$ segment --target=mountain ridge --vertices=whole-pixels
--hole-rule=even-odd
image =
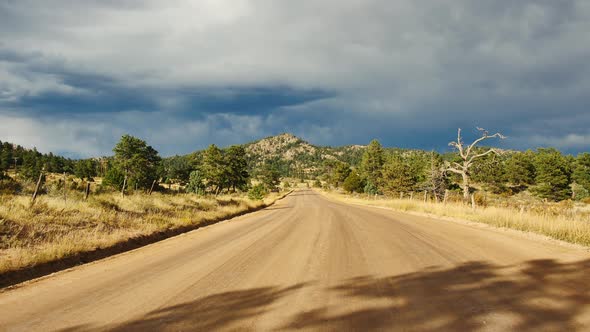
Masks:
[[[314,145],[305,140],[290,133],[283,133],[278,135],[265,137],[259,140],[244,144],[244,145],[251,167],[256,167],[266,162],[271,162],[277,164],[284,172],[291,173],[294,169],[297,174],[303,172],[307,174],[318,172],[325,160],[343,161],[354,166],[358,165],[366,146],[362,145],[352,145],[337,147]]]

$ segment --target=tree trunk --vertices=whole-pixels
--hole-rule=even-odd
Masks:
[[[463,173],[462,175],[463,181],[462,187],[463,191],[463,197],[465,202],[469,202],[470,198],[470,185],[469,176],[467,173]]]

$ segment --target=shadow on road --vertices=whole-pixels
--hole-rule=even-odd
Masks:
[[[305,286],[304,283],[287,288],[269,287],[227,292],[211,295],[197,300],[163,308],[153,311],[140,318],[120,325],[98,326],[81,325],[65,329],[60,331],[164,331],[213,331],[222,329],[234,329],[240,326],[240,322],[246,321],[266,312],[271,304],[292,292]]]
[[[575,319],[583,313],[588,324],[590,316],[590,260],[567,264],[561,264],[552,260],[533,260],[519,267],[500,267],[480,262],[473,262],[451,269],[430,269],[417,273],[385,278],[361,277],[350,280],[332,290],[350,301],[357,300],[369,303],[387,299],[391,304],[384,306],[367,306],[353,312],[330,314],[325,307],[301,313],[282,329],[320,328],[357,330],[384,329],[422,331],[472,331],[494,326],[502,330],[525,331],[588,331],[590,326],[580,326]]]
[[[499,330],[534,331],[587,331],[590,326],[581,326],[579,320],[583,316],[585,325],[590,322],[590,260],[571,263],[561,263],[551,260],[533,260],[517,266],[498,266],[482,262],[471,262],[450,269],[430,268],[415,273],[381,278],[372,276],[366,276],[347,280],[332,288],[322,290],[338,300],[336,305],[328,307],[308,308],[290,319],[282,326],[276,326],[278,330],[294,329],[353,330],[470,331],[493,327]],[[261,288],[216,294],[190,302],[161,309],[122,325],[97,327],[87,326],[74,327],[66,331],[91,330],[193,330],[206,331],[224,329],[255,328],[248,323],[262,314],[272,314],[271,304],[310,284],[301,284],[287,288]],[[351,303],[354,310],[345,309]]]

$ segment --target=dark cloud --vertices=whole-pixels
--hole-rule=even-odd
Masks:
[[[373,136],[392,146],[444,149],[460,126],[469,134],[476,125],[503,132],[511,137],[501,145],[520,149],[552,144],[568,152],[586,151],[589,134],[590,48],[584,38],[590,28],[590,4],[583,0],[539,0],[475,2],[467,0],[445,0],[437,1],[337,0],[280,2],[269,0],[86,1],[60,0],[47,3],[31,0],[1,2],[0,8],[0,139],[26,140],[51,149],[65,145],[70,138],[78,142],[61,150],[84,155],[90,151],[107,153],[119,134],[128,132],[143,136],[165,153],[185,152],[213,143],[224,144],[238,143],[286,131],[300,135],[315,143],[333,145],[367,143]],[[81,129],[89,121],[96,125],[91,131]]]

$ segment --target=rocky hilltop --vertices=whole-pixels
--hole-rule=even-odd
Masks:
[[[250,143],[244,145],[246,149],[250,163],[254,167],[266,162],[272,162],[278,165],[284,173],[289,173],[293,175],[298,172],[312,173],[320,168],[325,160],[340,160],[348,163],[354,166],[358,164],[366,146],[359,145],[355,145],[339,147],[317,146],[310,143],[290,133],[284,133],[279,135],[269,137]]]

